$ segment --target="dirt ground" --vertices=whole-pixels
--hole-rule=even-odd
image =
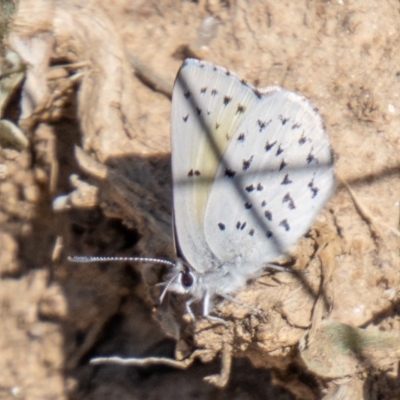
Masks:
[[[0,399],[311,399],[400,399],[400,277],[399,273],[400,179],[400,3],[394,0],[374,1],[245,1],[241,0],[157,1],[59,1],[21,0],[7,25],[2,51],[1,116],[22,129],[11,138],[0,132]],[[255,86],[279,85],[308,97],[322,115],[335,157],[336,191],[308,234],[298,243],[291,266],[296,273],[268,271],[237,294],[237,298],[268,313],[265,319],[233,304],[217,303],[213,313],[227,321],[226,325],[214,325],[201,317],[192,324],[184,314],[182,297],[173,295],[161,306],[157,302],[166,268],[129,262],[92,264],[70,263],[67,257],[75,254],[164,257],[175,260],[171,221],[170,130],[170,98],[173,82],[183,58],[194,56],[228,68]],[[186,370],[161,363],[143,367],[109,364],[91,365],[92,357],[111,356],[152,357],[194,361]],[[18,63],[6,57],[10,48],[18,54],[25,70],[7,75]]]

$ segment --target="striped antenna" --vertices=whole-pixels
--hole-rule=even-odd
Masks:
[[[170,280],[164,283],[165,285],[165,287],[162,292],[159,298],[160,304],[162,303],[164,299],[167,292],[168,292],[169,288],[172,283],[182,272],[183,271],[179,271],[170,278]]]
[[[71,256],[67,258],[69,261],[79,263],[101,262],[120,261],[129,261],[146,262],[157,263],[175,267],[174,263],[168,260],[156,258],[138,257],[129,257],[131,256],[126,257],[110,256],[111,257],[103,256]]]

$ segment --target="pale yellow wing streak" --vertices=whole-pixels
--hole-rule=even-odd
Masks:
[[[174,188],[174,207],[176,234],[177,240],[185,257],[190,264],[199,271],[206,270],[213,265],[196,265],[196,260],[212,258],[212,254],[206,242],[204,234],[204,215],[209,194],[215,175],[216,171],[229,140],[248,111],[253,106],[259,101],[257,94],[251,87],[243,83],[235,76],[229,73],[223,68],[195,60],[187,60],[179,72],[175,84],[173,93],[171,123],[172,165]]]

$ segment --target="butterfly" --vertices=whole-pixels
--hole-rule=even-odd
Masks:
[[[185,59],[177,75],[172,96],[171,127],[174,233],[178,258],[173,273],[164,290],[188,294],[187,309],[191,314],[190,305],[193,301],[203,301],[203,315],[208,315],[215,295],[228,297],[246,284],[247,280],[259,276],[267,265],[287,252],[308,229],[331,195],[334,187],[333,159],[328,138],[319,113],[305,97],[277,86],[256,89],[222,67],[194,59]]]
[[[174,233],[177,256],[176,263],[160,259],[136,257],[95,257],[77,256],[68,258],[75,262],[120,261],[134,261],[163,263],[172,268],[172,276],[164,285],[160,300],[170,291],[190,295],[185,308],[193,318],[190,306],[193,301],[203,301],[203,315],[208,317],[213,299],[217,295],[233,301],[232,295],[250,279],[258,277],[269,264],[286,253],[308,229],[333,192],[334,184],[333,159],[328,137],[318,112],[305,97],[277,86],[256,89],[224,68],[197,59],[185,59],[177,75],[172,96],[171,127]]]

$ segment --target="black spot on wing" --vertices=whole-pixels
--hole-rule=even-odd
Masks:
[[[240,229],[241,225],[240,221],[239,220],[236,224],[236,229]]]
[[[218,226],[221,231],[224,231],[225,229],[225,224],[224,224],[220,222],[219,224],[218,222]]]
[[[281,183],[281,185],[287,185],[292,183],[292,180],[289,179],[289,174],[286,174],[284,178]]]
[[[267,152],[271,150],[275,145],[278,142],[276,141],[275,141],[271,143],[268,141],[266,144],[265,149]]]
[[[267,220],[272,221],[272,215],[271,211],[267,210],[264,212],[264,214],[267,219]]]
[[[229,104],[232,99],[231,97],[227,96],[225,96],[223,100],[223,104],[226,106]]]
[[[305,138],[304,133],[303,131],[302,135],[298,141],[299,144],[302,145],[306,143],[306,136]]]
[[[262,191],[264,189],[262,184],[260,183],[258,183],[257,186],[257,191]]]
[[[260,98],[261,100],[262,95],[258,90],[254,89],[253,88],[253,92],[259,100]]]
[[[294,123],[291,128],[292,130],[299,129],[301,126],[302,125],[298,123]]]
[[[244,206],[246,207],[244,208],[248,210],[252,208],[252,204],[250,202],[246,202]]]
[[[267,238],[271,238],[273,235],[273,233],[272,232],[268,230],[266,233]]]
[[[255,189],[253,184],[249,185],[245,187],[246,191],[250,193],[251,192],[255,190],[253,189]]]
[[[252,229],[249,231],[249,235],[252,236],[253,236],[255,232],[254,229]]]
[[[240,104],[238,104],[236,114],[241,114],[245,112],[246,108],[244,105]]]
[[[246,171],[250,166],[254,157],[253,155],[247,160],[243,160],[243,171]]]
[[[296,207],[294,202],[289,192],[283,197],[282,202],[283,203],[288,203],[289,209],[295,209]]]
[[[286,230],[284,231],[289,231],[290,229],[290,227],[286,219],[282,220],[279,224],[279,226],[281,226]]]
[[[279,171],[280,171],[285,168],[288,164],[283,160],[285,159],[282,159],[279,169]]]
[[[184,93],[184,97],[187,99],[189,99],[191,95],[191,93],[189,90]]]
[[[218,94],[218,90],[216,89],[212,89],[211,94],[212,96],[216,96]]]
[[[263,129],[265,129],[266,123],[264,121],[258,120],[257,119],[257,124],[259,128],[260,133]]]
[[[233,178],[235,175],[236,173],[237,172],[229,168],[226,168],[225,170],[225,174],[223,174],[229,178]]]
[[[283,153],[284,150],[280,147],[282,146],[280,144],[277,150],[276,155],[276,156],[281,155],[279,154]]]
[[[317,193],[318,195],[319,188],[317,187],[313,187],[312,189],[311,187],[312,193],[313,193],[312,198],[316,197]]]
[[[308,186],[312,193],[312,198],[315,198],[318,193],[319,189],[318,187],[314,186],[314,180],[312,179],[308,184]]]
[[[205,94],[207,90],[207,87],[202,87],[204,88],[201,88],[200,92],[203,94]]]
[[[243,230],[245,227],[246,226],[246,222],[243,222],[240,227],[240,230]]]
[[[190,169],[188,172],[187,176],[191,177],[196,176],[200,176],[201,174],[199,170],[196,170]]]
[[[202,111],[199,107],[196,107],[196,108],[198,115],[200,115]]]
[[[284,117],[281,115],[280,114],[278,118],[281,122],[283,127],[289,120],[289,118],[285,117]]]
[[[309,164],[314,161],[318,161],[317,160],[312,153],[312,150],[311,150],[307,157],[307,159],[306,159],[308,164]]]
[[[245,140],[245,135],[246,134],[243,133],[239,134],[239,135],[237,140],[241,142],[244,142]]]
[[[187,122],[189,115],[188,113],[187,115],[183,117],[183,121],[186,122]]]
[[[266,206],[266,204],[267,204],[265,200],[263,200],[261,204],[262,207]]]
[[[267,121],[263,121],[259,119],[258,121],[257,119],[257,125],[259,128],[259,132],[262,132],[271,122],[271,120]]]

